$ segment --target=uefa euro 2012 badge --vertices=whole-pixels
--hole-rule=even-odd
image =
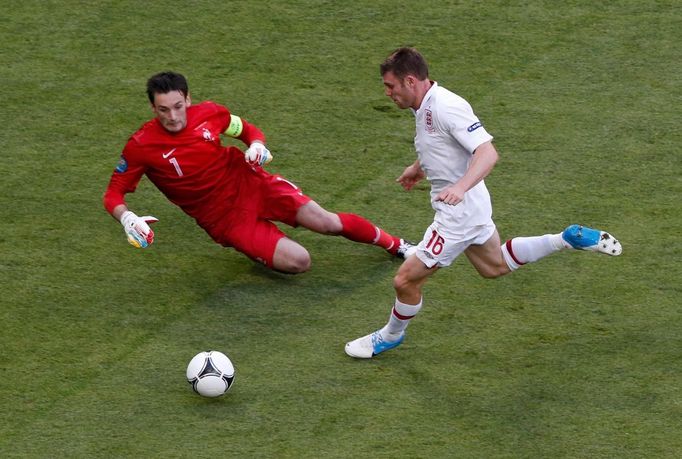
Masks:
[[[128,166],[127,162],[123,156],[121,156],[119,160],[115,169],[116,172],[120,173],[124,173],[127,169]]]
[[[467,130],[468,132],[472,132],[477,129],[481,127],[482,127],[482,123],[479,121],[476,122],[468,127]]]

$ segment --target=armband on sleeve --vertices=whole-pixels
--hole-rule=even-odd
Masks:
[[[230,123],[228,127],[225,132],[225,134],[231,137],[237,138],[242,134],[243,128],[243,122],[241,118],[235,115],[231,114],[230,117]]]

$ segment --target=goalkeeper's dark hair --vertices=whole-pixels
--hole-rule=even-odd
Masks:
[[[428,66],[423,56],[415,48],[409,47],[401,47],[392,52],[380,66],[380,73],[383,77],[387,72],[391,72],[402,81],[408,75],[414,75],[419,80],[424,80],[428,79]]]
[[[186,78],[182,75],[178,73],[167,71],[151,76],[147,82],[147,90],[148,98],[153,105],[155,94],[165,94],[174,91],[180,91],[186,98],[188,94],[188,84]]]

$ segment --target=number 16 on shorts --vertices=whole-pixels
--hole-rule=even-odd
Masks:
[[[437,256],[441,254],[444,248],[445,243],[445,239],[435,230],[431,230],[431,235],[426,245],[426,251],[430,252],[432,255]]]
[[[423,257],[419,257],[429,268],[436,265],[440,267],[449,266],[468,246],[470,242],[444,236],[438,232],[435,222],[426,231],[423,239],[419,245],[419,248],[422,252]]]

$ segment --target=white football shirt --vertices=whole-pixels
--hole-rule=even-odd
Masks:
[[[436,211],[435,221],[438,225],[441,232],[455,236],[460,235],[469,227],[487,224],[491,220],[492,210],[490,196],[483,180],[466,193],[462,202],[453,206],[434,200],[438,193],[448,186],[456,182],[465,174],[472,159],[473,153],[477,147],[493,138],[484,128],[466,100],[433,82],[432,86],[426,94],[418,110],[413,110],[416,120],[415,146],[419,162],[431,185],[432,208]]]

